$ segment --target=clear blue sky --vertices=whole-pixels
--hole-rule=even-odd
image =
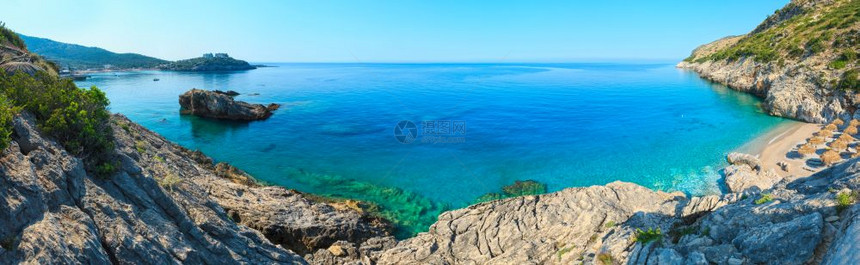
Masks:
[[[196,57],[205,52],[228,52],[234,57],[259,62],[519,62],[561,62],[601,60],[683,59],[696,46],[725,36],[746,33],[789,0],[623,1],[464,1],[460,0],[420,1],[407,0],[389,1],[346,0],[270,1],[108,1],[90,0],[62,1],[4,0],[0,18],[12,29],[24,34],[77,44],[100,47],[117,52],[134,52],[171,60]]]

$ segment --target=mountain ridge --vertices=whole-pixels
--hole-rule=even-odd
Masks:
[[[54,61],[62,67],[68,67],[82,69],[86,69],[103,68],[106,64],[121,69],[140,68],[154,68],[169,61],[134,53],[115,53],[99,47],[92,47],[56,41],[50,39],[19,34],[31,51],[41,55],[47,59]]]

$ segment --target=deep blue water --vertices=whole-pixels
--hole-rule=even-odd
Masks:
[[[717,193],[718,170],[725,154],[786,121],[761,113],[756,98],[707,82],[670,64],[281,64],[274,67],[234,73],[186,73],[151,71],[96,74],[79,86],[95,85],[105,90],[112,103],[110,108],[184,146],[200,150],[220,161],[229,162],[262,180],[306,192],[377,202],[411,232],[424,230],[440,210],[465,206],[480,196],[518,180],[532,179],[547,184],[550,191],[622,180],[662,190],[680,190],[694,194]],[[179,115],[178,95],[191,88],[233,90],[243,93],[236,99],[256,103],[280,103],[284,106],[268,120],[246,123],[216,121]],[[423,143],[420,138],[406,145],[394,138],[394,128],[402,119],[414,122],[423,134],[422,121],[461,121],[466,132],[447,137],[457,143]]]

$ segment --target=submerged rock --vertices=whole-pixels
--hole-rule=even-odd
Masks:
[[[278,109],[281,106],[273,103],[266,106],[259,104],[251,104],[240,101],[234,101],[229,92],[213,91],[209,91],[197,89],[192,89],[179,96],[179,101],[181,108],[180,112],[183,114],[189,114],[203,117],[220,119],[235,120],[260,120],[265,119],[271,116],[273,111]]]
[[[502,187],[501,193],[488,193],[481,196],[475,201],[479,203],[483,202],[508,198],[519,196],[529,195],[533,195],[542,194],[547,192],[547,188],[545,184],[532,180],[526,180],[522,181],[518,180],[513,183],[513,184]]]

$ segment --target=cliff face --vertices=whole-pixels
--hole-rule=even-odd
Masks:
[[[856,111],[860,100],[857,93],[860,89],[858,85],[858,50],[860,46],[860,0],[795,0],[773,14],[749,34],[724,38],[697,48],[690,57],[679,63],[678,67],[693,70],[705,78],[728,86],[737,90],[752,93],[764,98],[765,108],[770,114],[812,122],[823,123],[838,117],[845,119],[860,116]]]
[[[42,136],[36,129],[32,119],[23,114],[14,120],[13,142],[0,156],[0,264],[72,264],[79,263],[172,264],[179,263],[202,264],[269,264],[274,263],[303,264],[308,262],[299,255],[326,248],[339,240],[349,240],[359,245],[373,236],[376,242],[388,240],[386,224],[350,208],[328,203],[312,202],[300,193],[282,188],[255,186],[243,172],[221,165],[216,167],[208,157],[182,148],[120,116],[112,118],[121,170],[106,180],[87,175],[80,159],[72,157],[57,143]]]

